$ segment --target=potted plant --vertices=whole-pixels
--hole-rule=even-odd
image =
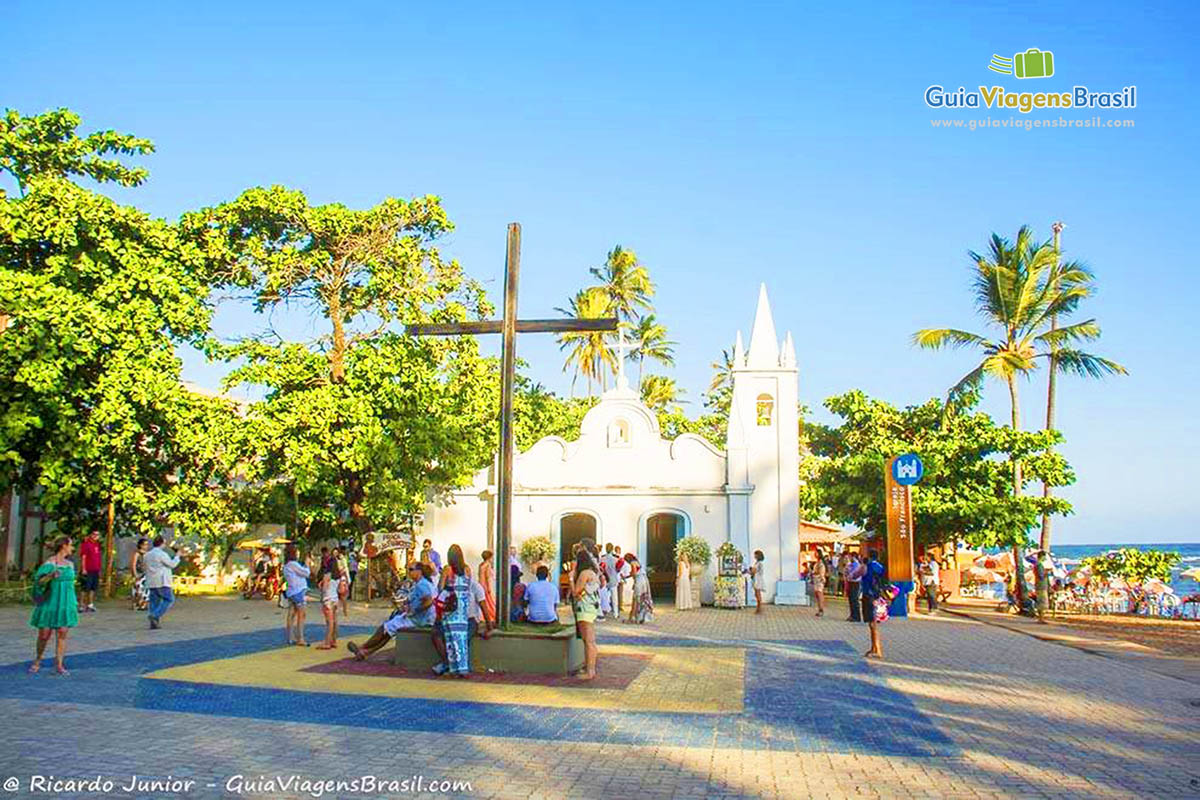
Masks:
[[[694,581],[698,579],[703,571],[708,567],[712,559],[712,552],[708,543],[701,537],[690,535],[680,539],[676,544],[675,555],[677,561],[686,558],[690,566],[690,578]]]
[[[534,536],[524,540],[520,546],[519,553],[521,559],[532,571],[536,571],[537,566],[549,563],[555,556],[556,549],[550,538],[546,536]]]

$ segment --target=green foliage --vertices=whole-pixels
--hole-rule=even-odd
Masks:
[[[145,174],[98,157],[110,152],[149,152],[149,142],[109,133],[80,138],[72,133],[79,119],[65,111],[26,119],[9,112],[0,135],[0,164],[22,184],[23,196],[0,200],[0,312],[11,319],[0,338],[0,423],[0,488],[40,489],[39,503],[66,529],[100,526],[101,511],[111,498],[116,504],[118,530],[151,532],[163,523],[190,518],[202,503],[211,447],[198,441],[189,429],[204,402],[182,387],[175,344],[198,340],[207,329],[210,310],[207,304],[209,261],[174,226],[70,183],[62,174],[77,174],[134,185]]]
[[[711,548],[706,540],[697,536],[692,535],[681,538],[676,544],[675,551],[676,559],[686,558],[690,564],[706,567],[711,563],[712,557]]]
[[[672,378],[659,375],[648,375],[640,382],[641,398],[644,404],[653,411],[679,412],[679,404],[678,406],[680,396],[683,392]]]
[[[531,566],[540,562],[550,562],[556,555],[556,546],[548,536],[534,536],[524,540],[519,549],[520,560],[527,566]]]
[[[543,437],[556,435],[571,442],[578,438],[583,417],[597,402],[593,399],[571,398],[565,400],[524,376],[517,375],[514,396],[514,430],[516,447],[520,451],[527,450]],[[478,466],[484,466],[490,458],[492,450],[485,452],[485,461]]]
[[[1052,448],[1062,437],[1055,431],[1022,432],[998,425],[986,414],[972,411],[973,401],[960,413],[947,418],[942,402],[936,399],[901,410],[855,391],[826,400],[825,406],[844,420],[837,428],[810,424],[803,429],[808,452],[802,460],[801,510],[804,515],[823,515],[838,523],[852,523],[867,531],[885,532],[884,473],[886,458],[915,451],[925,463],[925,477],[913,490],[916,541],[931,544],[961,539],[977,547],[1009,546],[1026,542],[1028,532],[1043,512],[1069,514],[1071,505],[1059,498],[1012,496],[1012,473],[1006,459],[1019,458],[1026,468],[1025,479],[1062,487],[1075,480],[1069,466]]]
[[[1151,579],[1170,581],[1172,569],[1182,560],[1180,554],[1174,551],[1142,550],[1131,548],[1123,548],[1100,555],[1083,559],[1083,566],[1091,569],[1093,575],[1103,578],[1118,578],[1134,585],[1140,585]]]
[[[24,117],[17,110],[7,109],[0,119],[0,172],[6,172],[14,178],[22,196],[33,177],[65,177],[69,175],[87,176],[98,182],[115,182],[124,186],[136,186],[144,181],[148,173],[144,168],[133,168],[103,156],[146,154],[154,151],[151,141],[110,130],[97,132],[81,137],[75,132],[81,121],[78,115],[66,109],[51,111],[31,117]]]
[[[659,410],[657,415],[661,434],[665,439],[673,439],[685,433],[692,433],[703,437],[716,447],[723,450],[726,444],[726,436],[727,418],[716,414],[706,414],[694,419],[687,416],[678,406]]]
[[[255,458],[252,477],[290,476],[299,502],[298,515],[305,528],[318,522],[336,529],[348,522],[360,532],[422,510],[428,490],[460,485],[494,450],[496,379],[495,361],[480,358],[473,337],[414,338],[390,330],[392,323],[450,322],[479,317],[490,310],[480,286],[465,276],[457,262],[444,262],[433,242],[452,228],[437,198],[390,199],[363,211],[337,204],[312,206],[301,192],[276,187],[250,189],[234,201],[184,217],[183,226],[222,267],[219,283],[249,290],[258,309],[266,312],[282,303],[294,303],[327,320],[327,332],[312,342],[287,341],[267,334],[229,346],[209,345],[212,353],[241,363],[227,378],[227,384],[265,387],[266,397],[250,408],[245,425]]]

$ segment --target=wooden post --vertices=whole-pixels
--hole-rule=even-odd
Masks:
[[[105,596],[109,598],[113,597],[114,591],[113,579],[114,569],[113,561],[114,557],[114,531],[115,503],[111,495],[107,507],[106,524],[104,577],[105,585]]]
[[[516,330],[521,228],[517,222],[508,225],[505,273],[505,289],[502,340],[501,405],[499,429],[500,435],[497,483],[497,543],[496,550],[497,612],[499,625],[503,630],[509,628],[511,593],[509,559],[508,554],[512,538],[513,420],[513,398],[515,375]]]

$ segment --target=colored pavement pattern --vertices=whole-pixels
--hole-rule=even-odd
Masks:
[[[24,624],[28,608],[0,607],[0,706],[10,723],[0,758],[0,779],[38,774],[187,777],[201,782],[189,797],[238,796],[226,783],[230,776],[298,775],[334,779],[364,775],[467,779],[471,797],[783,797],[910,796],[963,797],[1200,797],[1195,685],[969,620],[939,616],[885,624],[886,663],[865,662],[866,626],[814,617],[807,608],[768,608],[766,615],[710,609],[681,613],[663,609],[649,626],[601,625],[600,681],[590,686],[559,677],[482,675],[466,682],[409,674],[382,660],[359,664],[339,652],[282,646],[279,612],[266,603],[211,598],[181,600],[160,631],[146,631],[143,617],[110,603],[72,632],[68,677],[25,674],[33,634]],[[341,637],[363,640],[384,612],[356,608]],[[264,797],[312,796],[276,788],[248,793]],[[322,630],[313,624],[307,635],[318,642]]]

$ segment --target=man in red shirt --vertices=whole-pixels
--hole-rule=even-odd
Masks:
[[[94,599],[98,588],[102,562],[98,531],[92,530],[84,539],[79,548],[81,579],[81,596],[79,612],[95,612]]]

